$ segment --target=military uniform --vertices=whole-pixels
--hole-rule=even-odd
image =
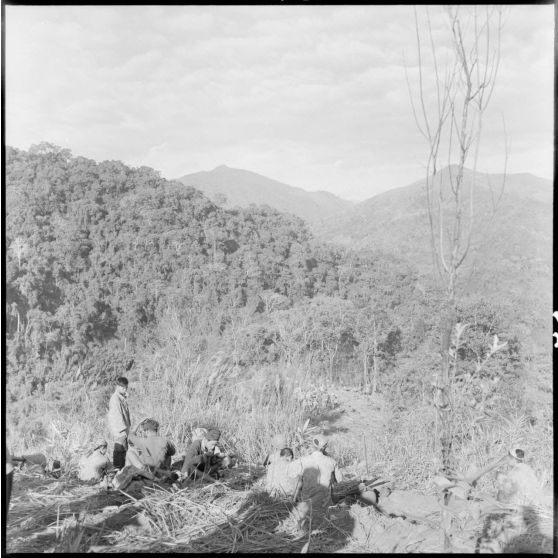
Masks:
[[[107,424],[114,441],[113,463],[115,467],[120,468],[124,467],[127,448],[127,440],[131,425],[130,415],[126,396],[115,391],[112,395],[109,402],[109,408],[107,416]]]
[[[282,497],[292,497],[296,488],[298,476],[291,474],[290,466],[292,465],[292,462],[279,457],[279,459],[272,459],[266,472],[265,485],[265,489],[271,496]]]
[[[331,489],[334,483],[342,481],[343,476],[334,459],[326,455],[321,451],[315,451],[311,454],[300,458],[292,462],[289,467],[289,475],[293,478],[300,479],[301,483],[300,501],[296,507],[300,527],[305,524],[307,517],[316,514],[324,514],[332,503],[331,496]]]
[[[170,469],[171,457],[176,453],[176,449],[173,443],[165,438],[157,435],[144,437],[131,434],[129,435],[130,449],[129,453],[134,452],[143,466],[147,466],[151,468],[164,469]],[[130,462],[130,459],[127,455],[126,465],[135,464]]]

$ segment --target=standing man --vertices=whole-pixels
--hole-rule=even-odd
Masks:
[[[114,439],[113,462],[113,466],[118,469],[122,469],[125,465],[128,437],[131,425],[129,410],[127,400],[128,380],[124,377],[119,377],[116,382],[116,386],[115,391],[110,398],[107,419],[108,427]]]

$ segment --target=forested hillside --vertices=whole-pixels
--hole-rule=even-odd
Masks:
[[[6,296],[9,377],[32,378],[31,392],[50,379],[78,375],[99,379],[115,372],[124,357],[152,340],[156,328],[169,314],[182,323],[189,323],[191,349],[205,355],[226,345],[235,361],[246,364],[285,357],[319,347],[321,357],[334,358],[343,347],[345,356],[355,356],[359,333],[354,321],[381,312],[382,340],[405,333],[411,342],[413,321],[405,309],[411,304],[423,304],[413,271],[401,262],[381,254],[358,254],[315,243],[302,220],[265,208],[223,210],[192,188],[162,179],[154,170],[144,167],[132,169],[116,161],[95,162],[43,143],[27,152],[7,147],[6,198],[7,289]],[[310,321],[314,324],[309,331],[297,331]],[[404,340],[385,348],[393,353]]]
[[[541,345],[548,344],[551,322],[539,319],[548,314],[552,304],[552,185],[550,181],[526,174],[502,176],[477,173],[475,179],[477,184],[472,202],[474,216],[472,224],[471,255],[459,286],[460,292],[468,296],[481,295],[510,308],[506,320],[521,323],[531,340]],[[358,249],[372,246],[383,251],[396,254],[411,264],[422,275],[433,275],[433,270],[425,184],[423,179],[408,186],[386,192],[358,204],[343,215],[327,220],[315,230],[320,238]],[[440,174],[444,191],[450,192],[450,173],[447,167]],[[465,181],[468,190],[473,178],[473,172],[466,169]],[[469,198],[463,219],[469,223]]]

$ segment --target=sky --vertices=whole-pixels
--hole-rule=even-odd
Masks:
[[[249,170],[309,191],[324,190],[357,202],[390,189],[409,184],[424,177],[428,146],[416,125],[410,99],[418,99],[418,59],[413,6],[340,5],[190,6],[5,6],[5,144],[24,149],[45,140],[97,161],[120,160],[131,166],[151,166],[169,180],[222,165]],[[527,172],[549,179],[553,178],[553,139],[554,5],[506,5],[498,77],[484,120],[477,169],[486,172],[502,173],[507,155],[507,172]],[[428,8],[440,65],[447,55],[448,25],[442,6]],[[426,105],[431,108],[433,85],[427,52],[423,52]],[[425,41],[425,6],[416,7],[421,35]]]

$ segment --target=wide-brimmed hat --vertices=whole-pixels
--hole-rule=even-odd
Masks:
[[[312,441],[314,446],[319,450],[323,450],[327,447],[328,443],[328,440],[322,435],[318,434],[314,436]]]

